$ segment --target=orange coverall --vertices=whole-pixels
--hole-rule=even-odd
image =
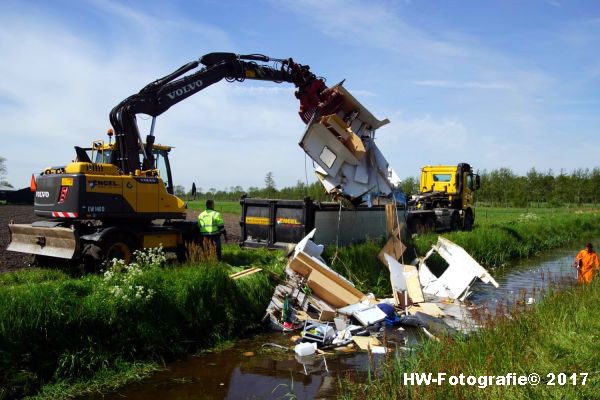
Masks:
[[[598,269],[600,265],[597,253],[594,251],[590,252],[586,249],[580,251],[577,255],[575,259],[578,266],[581,260],[581,266],[578,270],[578,283],[591,283],[593,274],[593,268]]]

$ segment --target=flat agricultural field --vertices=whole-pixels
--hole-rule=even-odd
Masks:
[[[224,214],[228,214],[241,215],[241,206],[239,201],[215,201],[215,210],[220,212]],[[198,199],[189,201],[187,205],[189,210],[197,210],[201,211],[205,209],[206,199]]]

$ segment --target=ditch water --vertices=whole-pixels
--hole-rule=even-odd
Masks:
[[[141,383],[130,385],[113,394],[92,396],[88,399],[172,400],[229,399],[287,399],[286,394],[294,393],[297,399],[335,399],[339,391],[339,378],[352,374],[365,375],[370,359],[375,365],[383,359],[383,355],[370,355],[365,352],[351,352],[331,351],[332,355],[297,358],[293,352],[286,352],[273,346],[263,346],[270,343],[291,347],[290,335],[279,333],[264,333],[237,342],[229,349],[191,357],[184,361],[170,363],[164,371],[157,372]],[[569,248],[550,252],[543,256],[521,261],[497,271],[489,270],[501,287],[497,288],[479,282],[472,286],[473,293],[469,300],[476,304],[485,304],[492,312],[500,304],[504,307],[525,299],[526,303],[537,303],[550,284],[568,285],[577,280],[575,272],[570,266],[577,249]],[[387,345],[393,348],[395,344],[403,346],[418,340],[419,336],[416,331],[409,329],[402,332],[386,331]]]

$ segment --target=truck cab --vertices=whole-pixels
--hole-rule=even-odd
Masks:
[[[474,207],[475,197],[475,192],[480,186],[480,176],[474,173],[470,165],[466,163],[460,163],[456,166],[448,165],[426,166],[421,169],[421,174],[418,193],[411,196],[409,206],[414,231],[423,230],[455,230],[460,229],[469,230],[473,227],[475,215]]]

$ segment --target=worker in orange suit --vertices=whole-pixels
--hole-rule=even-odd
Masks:
[[[578,283],[589,283],[592,281],[594,269],[598,270],[600,267],[600,265],[597,253],[593,249],[592,243],[587,243],[586,248],[580,251],[575,258],[574,267],[578,269]]]

